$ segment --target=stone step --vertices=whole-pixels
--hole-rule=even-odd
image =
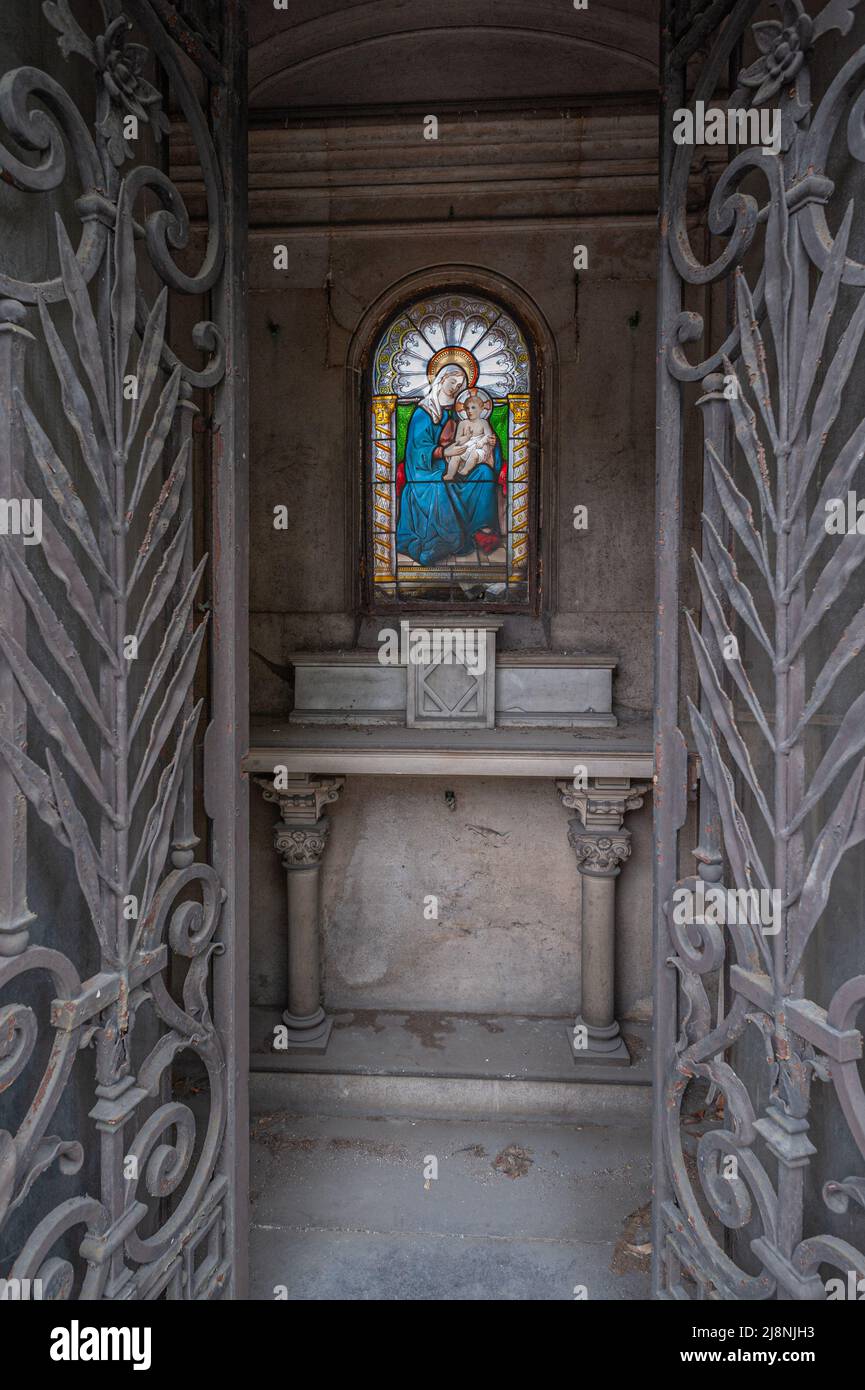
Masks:
[[[278,1112],[252,1120],[250,1194],[251,1297],[266,1300],[573,1300],[580,1284],[591,1301],[649,1297],[650,1125],[643,1119],[620,1125],[516,1124],[504,1121],[289,1116]]]
[[[580,1118],[607,1125],[649,1115],[651,1104],[651,1068],[648,1025],[627,1022],[623,1028],[632,1059],[630,1067],[574,1060],[569,1047],[569,1019],[381,1010],[348,1011],[335,1014],[330,1042],[324,1055],[274,1050],[274,1030],[280,1022],[279,1010],[260,1008],[252,1009],[250,1098],[253,1116],[282,1111],[297,1115],[375,1115],[395,1117],[476,1118],[570,1122]]]

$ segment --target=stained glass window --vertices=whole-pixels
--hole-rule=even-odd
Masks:
[[[531,362],[525,337],[515,321],[497,304],[462,292],[428,297],[400,313],[381,336],[373,358],[369,425],[371,570],[374,595],[387,601],[469,601],[524,606],[529,601],[530,528],[530,448],[533,404]]]

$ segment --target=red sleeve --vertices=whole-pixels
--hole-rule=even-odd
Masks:
[[[441,461],[445,459],[444,449],[450,445],[453,441],[456,433],[456,426],[453,419],[448,419],[444,425],[439,438],[439,443],[432,453],[432,458]]]

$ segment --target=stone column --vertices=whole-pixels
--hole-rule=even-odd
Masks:
[[[622,826],[626,812],[640,807],[650,784],[632,785],[629,778],[591,778],[585,788],[571,782],[557,784],[565,806],[578,812],[569,822],[568,841],[575,850],[581,883],[581,1009],[569,1038],[575,1060],[628,1064],[631,1060],[615,1017],[615,928],[616,880],[631,852],[631,834]]]
[[[282,819],[274,827],[274,845],[287,874],[288,959],[288,1006],[282,1017],[289,1030],[288,1047],[280,1050],[326,1052],[333,1021],[324,1013],[320,996],[319,873],[329,831],[328,817],[321,811],[325,804],[336,800],[344,783],[344,778],[319,778],[302,776],[289,780],[256,777],[266,800],[278,804]]]

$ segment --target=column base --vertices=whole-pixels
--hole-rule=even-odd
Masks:
[[[296,1052],[310,1052],[322,1055],[326,1052],[333,1026],[333,1021],[320,1006],[316,1013],[306,1016],[296,1016],[287,1011],[283,1013],[282,1018],[288,1029],[287,1046],[279,1051]]]
[[[571,1053],[575,1063],[584,1062],[623,1065],[631,1065],[631,1059],[627,1047],[616,1022],[606,1027],[585,1024],[579,1016],[567,1031]],[[585,1046],[576,1047],[575,1028],[586,1028]]]

